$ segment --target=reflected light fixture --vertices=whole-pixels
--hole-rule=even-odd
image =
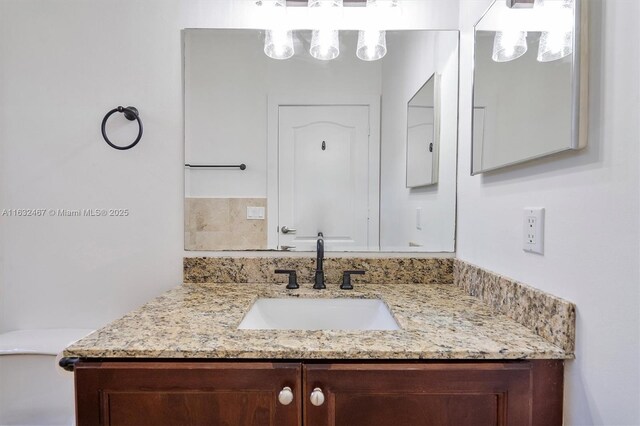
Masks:
[[[356,53],[358,58],[365,61],[374,61],[382,58],[387,54],[386,37],[386,31],[376,30],[360,30],[359,32],[357,49]]]
[[[387,54],[386,36],[386,32],[377,28],[371,28],[359,31],[358,42],[356,54],[359,59],[366,61],[374,61],[382,58]],[[367,0],[366,8],[372,8],[376,13],[369,18],[374,22],[379,22],[390,9],[398,7],[398,0]]]
[[[339,40],[339,31],[330,29],[322,29],[318,30],[313,30],[310,50],[310,54],[315,58],[319,60],[331,60],[336,58],[340,55]]]
[[[528,49],[527,40],[527,31],[509,30],[496,32],[494,42],[492,59],[496,62],[506,62],[514,60],[520,57],[526,53]]]
[[[265,35],[264,53],[272,59],[283,60],[290,58],[294,55],[293,35],[291,30],[283,27],[282,22],[286,8],[286,0],[258,0],[255,4],[265,7],[270,21],[271,28],[266,30]]]
[[[573,22],[574,0],[557,0],[547,1],[546,6],[544,0],[536,0],[534,7],[549,9],[549,20],[551,28],[547,31],[542,32],[539,45],[537,60],[540,62],[548,62],[558,60],[570,55],[573,53]],[[552,4],[558,5],[555,7],[551,7]]]
[[[308,8],[315,9],[314,13],[320,12],[322,20],[326,26],[322,28],[313,30],[310,51],[311,56],[319,60],[332,60],[338,57],[340,53],[340,48],[339,31],[330,27],[330,23],[336,18],[332,16],[335,11],[340,11],[343,6],[343,0],[309,0],[308,4]]]
[[[308,0],[307,4],[311,15],[319,22],[313,31],[309,52],[315,59],[327,61],[337,58],[340,54],[340,34],[336,24],[340,19],[344,0]],[[367,61],[374,61],[382,58],[387,54],[386,31],[382,30],[380,23],[386,19],[395,12],[400,12],[399,0],[366,0],[366,10],[371,12],[366,20],[367,24],[359,29],[356,56],[362,60]],[[294,48],[292,24],[288,20],[286,14],[287,0],[254,0],[256,5],[264,8],[264,15],[268,24],[265,30],[264,53],[271,58],[280,60],[289,59],[295,54]]]
[[[273,59],[282,60],[289,59],[294,55],[293,34],[291,30],[281,29],[273,29],[271,30],[266,30],[264,51],[266,55]]]

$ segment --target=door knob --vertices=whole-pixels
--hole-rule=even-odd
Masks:
[[[282,389],[279,393],[278,397],[278,401],[283,405],[287,405],[291,404],[292,401],[293,403],[294,396],[291,388],[287,386]]]
[[[280,250],[288,251],[296,248],[296,246],[293,246],[283,245],[279,247],[282,249]]]
[[[310,399],[311,403],[315,406],[322,406],[325,400],[325,397],[321,389],[321,388],[316,387],[312,392],[310,396]]]
[[[292,228],[288,228],[287,226],[283,226],[282,228],[281,226],[281,232],[284,234],[288,234],[290,233],[294,234],[298,231],[297,230]]]

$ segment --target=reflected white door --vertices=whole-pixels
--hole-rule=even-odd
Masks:
[[[425,185],[433,184],[433,155],[435,138],[434,137],[434,107],[408,106],[407,165],[407,187],[415,187]]]
[[[378,211],[377,200],[371,200],[370,191],[372,185],[378,187],[379,165],[370,162],[369,127],[369,106],[279,106],[279,144],[278,163],[279,185],[279,232],[278,243],[280,250],[287,246],[294,246],[292,250],[303,251],[315,250],[318,232],[323,232],[326,250],[362,250],[377,249],[379,244],[377,236],[378,222]]]

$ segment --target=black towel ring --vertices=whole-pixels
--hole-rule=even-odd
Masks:
[[[102,130],[102,135],[107,144],[113,148],[119,150],[127,150],[133,148],[141,140],[143,133],[143,126],[137,108],[131,106],[127,107],[118,106],[118,107],[112,110],[107,113],[102,121],[101,132]],[[139,132],[137,137],[133,143],[129,145],[125,146],[118,146],[112,143],[107,136],[106,131],[106,124],[111,115],[117,112],[124,113],[125,118],[131,121],[136,120],[138,124],[139,128]]]

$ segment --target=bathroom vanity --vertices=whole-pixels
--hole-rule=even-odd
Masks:
[[[288,290],[281,284],[189,284],[174,289],[64,350],[67,358],[79,359],[75,365],[78,425],[165,425],[188,424],[259,425],[455,425],[562,425],[563,361],[574,356],[511,319],[498,313],[453,284],[355,284],[355,290],[341,290],[330,282],[325,290],[314,290],[307,283],[295,290]],[[293,310],[291,329],[238,329],[239,325],[256,300],[265,299],[371,299],[383,301],[399,326],[399,330],[299,330]],[[354,312],[354,316],[367,316],[367,312]]]
[[[154,362],[141,361],[83,362],[76,366],[77,404],[79,425],[170,425],[201,424],[294,426],[299,425],[449,425],[461,426],[494,425],[562,425],[562,400],[563,362],[558,360],[505,362],[408,362],[378,361],[371,363],[349,362],[268,362]]]

